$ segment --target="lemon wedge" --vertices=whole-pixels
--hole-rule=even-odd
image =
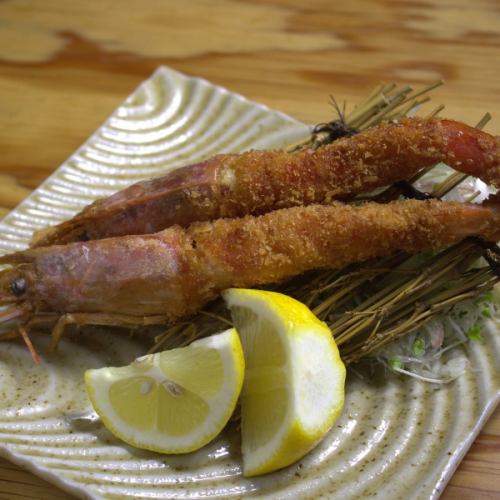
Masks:
[[[110,431],[124,441],[136,447],[164,453],[186,453],[200,448],[212,440],[223,428],[233,412],[241,390],[244,376],[244,361],[242,348],[238,335],[233,328],[222,333],[196,341],[188,346],[141,357],[125,367],[109,367],[85,371],[85,382],[88,394],[96,412]]]
[[[246,477],[264,474],[284,467],[298,460],[314,447],[329,430],[341,412],[344,402],[345,368],[329,328],[322,322],[303,304],[287,296],[272,292],[243,289],[228,289],[223,295],[232,315],[235,326],[240,336],[245,357],[245,379],[241,396],[243,473]]]

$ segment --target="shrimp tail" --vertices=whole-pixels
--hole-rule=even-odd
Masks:
[[[340,200],[400,181],[409,179],[424,168],[443,162],[460,171],[480,178],[496,187],[500,187],[500,139],[456,121],[437,119],[408,118],[396,123],[384,123],[314,150],[303,150],[293,153],[277,151],[251,151],[240,154],[218,155],[206,161],[174,170],[161,177],[136,184],[107,198],[98,200],[71,219],[57,226],[36,232],[32,241],[33,247],[104,238],[114,236],[155,233],[176,224],[186,227],[195,222],[217,219],[223,217],[240,217],[248,214],[259,215],[278,209],[302,205],[327,204],[334,200]]]
[[[494,136],[456,121],[448,120],[442,120],[440,123],[441,134],[446,145],[446,156],[443,160],[457,170],[464,173],[481,179],[486,183],[500,189],[500,137]]]

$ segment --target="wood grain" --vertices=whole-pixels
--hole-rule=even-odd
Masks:
[[[434,102],[446,104],[446,115],[474,124],[486,110],[495,114],[500,107],[498,51],[500,44],[500,2],[459,0],[358,0],[347,2],[288,0],[195,1],[109,0],[97,2],[52,0],[4,0],[0,2],[0,216],[8,212],[55,169],[94,130],[127,95],[161,63],[188,74],[200,76],[313,124],[333,117],[327,102],[330,94],[352,107],[377,83],[391,81],[421,85],[443,77],[448,84],[434,93]],[[491,498],[500,496],[500,411],[496,411],[457,471],[442,498]],[[0,498],[69,498],[53,486],[0,459]],[[489,132],[500,133],[500,118],[488,125]]]

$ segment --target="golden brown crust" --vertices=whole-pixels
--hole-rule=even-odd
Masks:
[[[411,177],[422,168],[443,161],[458,169],[498,186],[500,182],[500,144],[497,138],[457,122],[436,119],[428,120],[414,118],[395,123],[386,123],[367,130],[352,137],[339,140],[316,151],[303,151],[292,154],[276,151],[252,151],[238,155],[220,155],[204,162],[179,169],[159,178],[137,184],[106,199],[97,201],[74,218],[58,226],[36,233],[32,246],[39,246],[88,239],[98,239],[111,236],[154,233],[175,224],[185,227],[195,221],[212,220],[221,217],[238,217],[247,214],[261,214],[280,208],[319,203],[327,203]]]
[[[277,210],[264,215],[197,223],[186,229],[175,226],[154,235],[128,236],[33,249],[3,258],[4,263],[18,263],[11,276],[22,274],[30,277],[29,299],[35,309],[55,312],[116,313],[136,316],[161,315],[173,318],[194,312],[226,288],[233,286],[247,287],[277,282],[316,268],[341,268],[347,264],[389,254],[397,250],[405,250],[412,253],[425,249],[445,247],[469,235],[478,235],[494,241],[500,238],[500,218],[494,198],[486,207],[433,200],[424,201],[408,200],[383,205],[372,203],[356,206],[336,203],[332,206],[315,205]],[[5,275],[1,281],[4,285],[4,293],[9,293],[9,276]]]
[[[230,286],[251,286],[279,281],[314,268],[341,268],[347,264],[389,254],[397,250],[405,250],[411,253],[426,249],[443,247],[474,233],[493,240],[500,239],[499,216],[491,210],[477,206],[431,201],[408,200],[384,205],[368,203],[358,207],[337,203],[333,206],[321,206],[299,207],[275,211],[262,216],[195,224],[186,231],[194,239],[209,266],[225,277]]]

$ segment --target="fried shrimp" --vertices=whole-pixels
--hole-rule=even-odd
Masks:
[[[0,304],[9,306],[1,313],[0,321],[10,328],[10,334],[25,333],[34,325],[42,323],[53,326],[53,334],[56,342],[68,323],[130,326],[168,322],[196,311],[228,287],[248,287],[278,282],[316,268],[340,268],[350,263],[386,255],[398,250],[414,253],[421,250],[442,248],[473,234],[491,241],[500,239],[500,216],[497,210],[499,200],[495,196],[482,206],[430,200],[425,201],[409,200],[383,204],[369,203],[358,206],[335,203],[331,206],[316,205],[277,210],[264,215],[196,223],[185,229],[177,225],[153,235],[126,236],[32,249],[0,257],[0,264],[10,264],[11,268],[0,273]]]
[[[409,178],[421,170],[442,161],[462,172],[477,177],[500,188],[500,139],[466,125],[451,120],[408,118],[396,123],[385,123],[366,130],[354,136],[338,140],[315,151],[305,150],[294,153],[275,151],[252,151],[240,154],[219,155],[204,162],[178,169],[156,179],[138,183],[107,198],[96,201],[70,220],[36,233],[32,242],[32,247],[98,239],[114,236],[155,233],[175,224],[185,227],[196,221],[214,220],[221,217],[238,217],[249,214],[262,214],[281,208],[330,202],[335,199],[343,199]]]

